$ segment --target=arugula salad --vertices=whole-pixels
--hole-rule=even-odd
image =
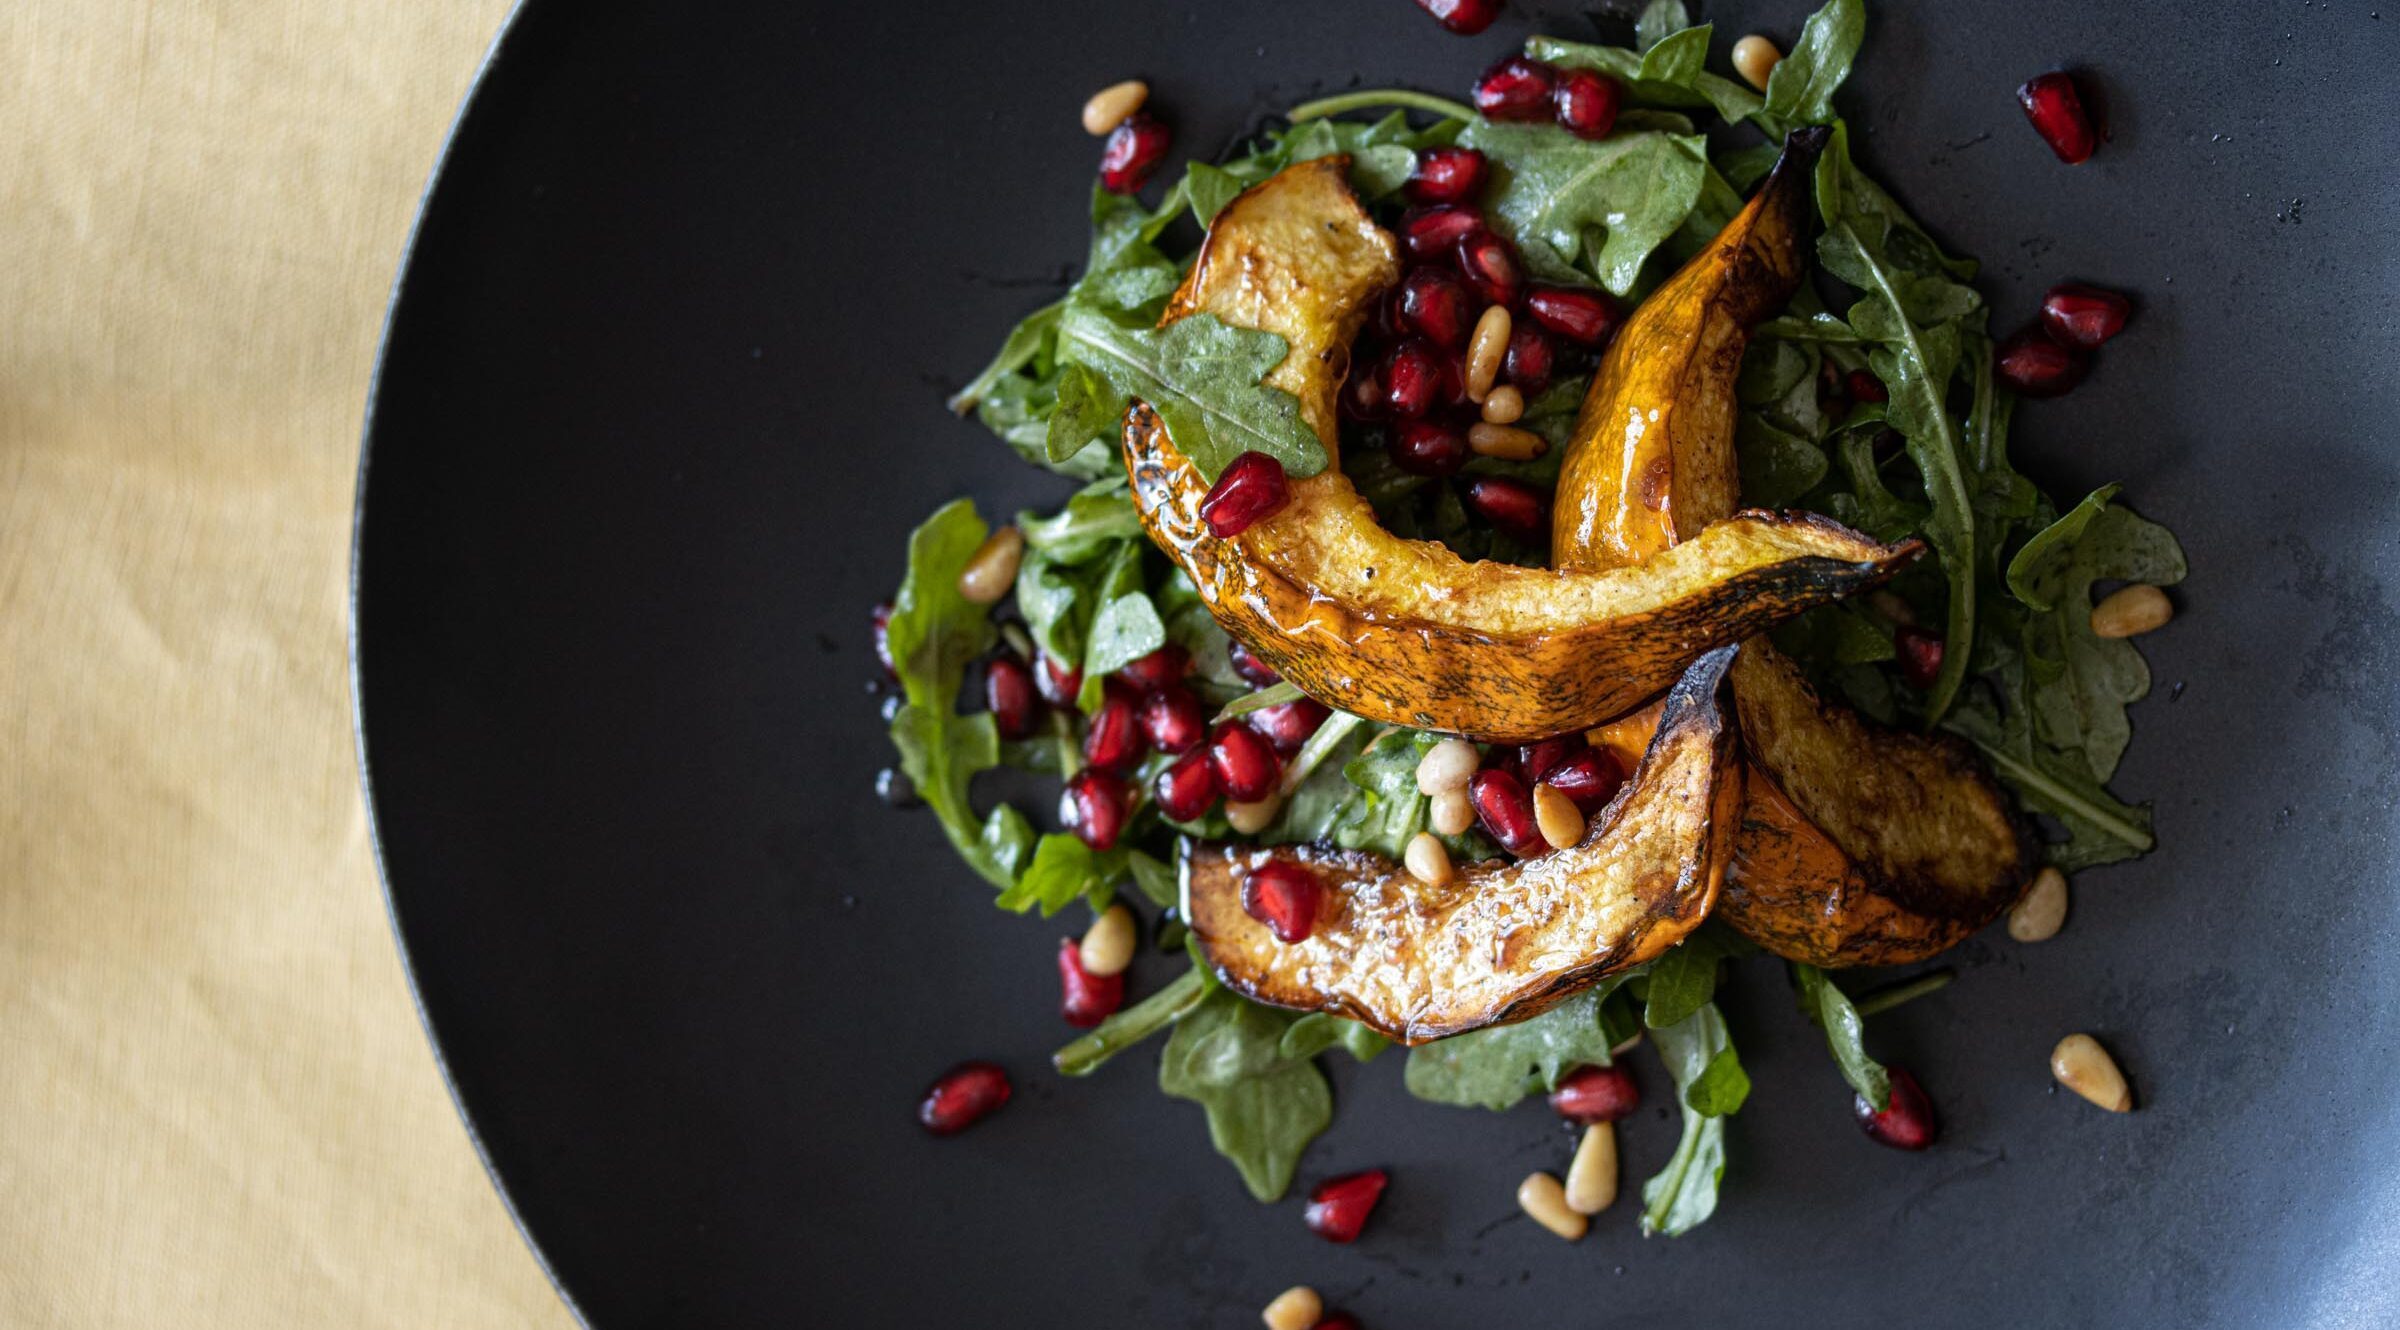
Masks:
[[[1025,460],[1076,485],[1053,510],[987,515],[965,498],[934,511],[911,535],[897,595],[878,611],[878,647],[898,689],[888,717],[905,788],[1010,913],[1088,911],[1111,931],[1060,951],[1068,1017],[1087,1031],[1054,1052],[1067,1077],[1154,1055],[1160,1090],[1200,1107],[1211,1143],[1261,1202],[1282,1197],[1334,1108],[1320,1058],[1404,1056],[1407,1092],[1443,1109],[1501,1110],[1545,1094],[1574,1118],[1577,1075],[1657,1054],[1683,1120],[1680,1140],[1639,1189],[1640,1231],[1678,1236],[1711,1217],[1727,1165],[1726,1120],[1749,1106],[1751,1084],[1715,996],[1724,983],[1787,983],[1879,1141],[1921,1147],[1933,1131],[1922,1088],[1874,1057],[1873,1016],[1948,981],[1940,967],[1860,982],[1726,916],[1680,920],[1672,946],[1556,988],[1463,1032],[1425,1038],[1332,1003],[1308,1011],[1258,1000],[1197,933],[1194,846],[1257,866],[1284,849],[1396,883],[1439,849],[1438,870],[1534,860],[1488,812],[1463,827],[1425,787],[1430,756],[1459,735],[1358,714],[1223,626],[1230,602],[1146,527],[1147,491],[1127,473],[1128,408],[1145,412],[1214,497],[1249,457],[1269,459],[1299,492],[1330,468],[1394,538],[1440,545],[1472,570],[1551,567],[1551,503],[1616,332],[1737,221],[1794,142],[1787,184],[1806,212],[1805,279],[1751,323],[1732,386],[1731,436],[1743,509],[1807,512],[1883,549],[1926,547],[1879,586],[1782,615],[1766,637],[1828,707],[1980,766],[2024,821],[2024,871],[1974,924],[2029,906],[2044,881],[2150,851],[2151,815],[2108,789],[2150,678],[2139,650],[2094,604],[2117,583],[2163,588],[2185,574],[2176,540],[2123,504],[2118,487],[2053,496],[2012,465],[2008,434],[2021,395],[2047,391],[2024,358],[2088,354],[2062,342],[2011,350],[1966,258],[1952,254],[1859,164],[1836,101],[1869,25],[1866,0],[1828,0],[1758,87],[1708,68],[1724,44],[1676,0],[1655,0],[1624,46],[1536,36],[1477,87],[1477,105],[1412,90],[1358,90],[1301,105],[1230,157],[1189,164],[1146,204],[1126,163],[1163,152],[1164,130],[1135,109],[1112,138],[1081,276],[1007,334],[992,362],[951,398]],[[1239,198],[1303,163],[1337,159],[1364,214],[1408,237],[1433,208],[1460,208],[1514,257],[1524,290],[1558,293],[1551,309],[1518,301],[1517,336],[1483,384],[1475,447],[1431,462],[1381,396],[1399,392],[1401,345],[1443,312],[1375,306],[1343,382],[1338,451],[1276,374],[1295,339],[1180,304],[1203,235]],[[1558,741],[1475,743],[1469,758],[1529,786],[1602,742],[1581,727]],[[1057,829],[1037,811],[977,799],[976,777],[1008,767],[1067,783]],[[1642,779],[1629,757],[1570,828],[1599,838]],[[1501,70],[1539,80],[1558,114],[1521,115]],[[1597,84],[1611,114],[1600,124],[1564,90]],[[1752,765],[1769,760],[1745,702],[1739,728]],[[1242,907],[1269,921],[1259,867]],[[1466,282],[1482,306],[1489,286],[1469,255]],[[1436,338],[1444,372],[1473,356]],[[1131,937],[1143,992],[1126,993]]]

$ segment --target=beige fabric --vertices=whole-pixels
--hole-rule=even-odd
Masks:
[[[0,1327],[515,1327],[571,1324],[481,1173],[416,1022],[376,890],[353,767],[344,660],[346,546],[359,417],[386,290],[419,192],[453,110],[506,6],[499,0],[7,0],[0,4]]]

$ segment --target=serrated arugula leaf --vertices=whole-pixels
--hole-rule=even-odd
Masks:
[[[1828,1047],[1847,1082],[1867,1103],[1881,1107],[1889,1104],[1889,1081],[1886,1069],[1866,1052],[1863,1045],[1864,1021],[1854,1004],[1821,969],[1795,961],[1790,965],[1801,1010],[1824,1031]]]
[[[1688,12],[1682,0],[1650,0],[1638,17],[1636,23],[1636,47],[1638,51],[1647,52],[1671,35],[1690,26]]]
[[[1203,162],[1193,162],[1187,168],[1185,193],[1189,201],[1195,221],[1205,228],[1223,208],[1252,183],[1223,168]]]
[[[2035,738],[2024,664],[2008,660],[1989,674],[2000,701],[1996,704],[1972,693],[1945,722],[1945,727],[1975,743],[2000,777],[2028,808],[2056,817],[2068,832],[2068,840],[2047,846],[2048,861],[2066,871],[2122,860],[2147,852],[2154,847],[2148,810],[2118,801],[2092,776],[2088,761],[2081,752],[2060,750]]]
[[[2008,565],[2009,588],[2035,613],[2027,620],[2023,650],[2033,689],[2031,697],[2038,737],[2054,748],[2081,752],[2095,781],[2105,781],[2113,774],[2132,733],[2126,708],[2148,694],[2151,675],[2137,647],[2130,640],[2101,638],[2090,628],[2093,583],[2109,579],[2169,586],[2186,574],[2184,555],[2170,532],[2108,501],[2116,486],[2100,489],[2030,540]]]
[[[1198,1102],[1206,1112],[1212,1143],[1238,1170],[1252,1195],[1260,1201],[1274,1201],[1288,1189],[1301,1152],[1331,1122],[1331,1092],[1321,1071],[1307,1058],[1287,1058],[1282,1051],[1284,1038],[1297,1016],[1251,1003],[1223,989],[1214,989],[1177,1022],[1161,1057],[1159,1083],[1165,1094]]]
[[[990,715],[958,716],[954,704],[970,662],[990,645],[996,635],[986,607],[966,600],[957,590],[959,573],[988,534],[988,527],[969,500],[958,500],[937,511],[911,534],[906,572],[885,632],[905,700],[889,727],[905,772],[963,859],[998,887],[1012,887],[1015,873],[1009,859],[1018,845],[1011,825],[1001,823],[987,844],[985,824],[975,817],[967,789],[973,776],[998,764],[998,740]]]
[[[1166,629],[1148,595],[1139,591],[1129,591],[1107,602],[1096,612],[1082,666],[1088,681],[1115,671],[1166,645]]]
[[[1078,563],[1115,552],[1121,544],[1145,539],[1140,520],[1123,477],[1119,475],[1088,485],[1073,495],[1061,509],[1047,517],[1020,511],[1015,520],[1028,549],[1061,563]]]
[[[997,906],[1019,914],[1038,907],[1046,918],[1078,899],[1094,896],[1096,905],[1105,906],[1105,901],[1096,899],[1127,872],[1127,852],[1123,847],[1097,852],[1075,835],[1054,832],[1041,836],[1022,875],[996,899]]]
[[[1831,97],[1846,79],[1863,40],[1866,21],[1864,0],[1830,0],[1804,23],[1798,43],[1775,67],[1767,83],[1764,110],[1784,124],[1822,124],[1832,121]]]
[[[1642,1233],[1680,1236],[1713,1215],[1725,1164],[1724,1119],[1742,1106],[1750,1086],[1734,1054],[1721,1014],[1712,1003],[1703,1006],[1683,1021],[1653,1032],[1653,1040],[1677,1086],[1684,1127],[1676,1150],[1664,1168],[1644,1184]]]
[[[1085,364],[1114,389],[1117,414],[1135,397],[1155,408],[1176,446],[1211,480],[1239,454],[1255,450],[1275,457],[1294,478],[1314,475],[1328,464],[1324,446],[1302,418],[1298,398],[1262,381],[1286,356],[1289,343],[1274,333],[1232,327],[1206,312],[1181,318],[1162,329],[1129,323],[1071,303],[1059,323],[1060,356],[1071,362]]]
[[[1096,441],[1105,444],[1116,432],[1123,415],[1124,399],[1102,375],[1083,363],[1069,362],[1061,365],[1055,391],[1057,400],[1045,434],[1045,455],[1052,463],[1063,462]]]
[[[1708,169],[1704,136],[1622,128],[1594,144],[1555,126],[1478,120],[1460,133],[1459,143],[1483,151],[1498,167],[1486,212],[1518,247],[1531,270],[1548,281],[1597,282],[1619,296],[1632,291],[1649,254],[1680,228],[1698,200]]]
[[[1606,74],[1625,86],[1625,97],[1631,106],[1682,109],[1710,108],[1730,124],[1755,115],[1764,105],[1763,99],[1749,88],[1689,63],[1688,57],[1677,57],[1671,67],[1676,78],[1657,77],[1671,70],[1666,60],[1648,67],[1646,54],[1618,47],[1587,44],[1543,36],[1529,38],[1524,49],[1529,57],[1565,68],[1588,68]],[[1677,39],[1671,34],[1649,49],[1653,52]]]
[[[1288,1059],[1306,1059],[1338,1047],[1363,1064],[1393,1045],[1390,1039],[1360,1022],[1322,1012],[1303,1014],[1286,1029],[1279,1048],[1281,1055]]]
[[[1452,1036],[1410,1049],[1403,1079],[1412,1096],[1432,1102],[1502,1111],[1530,1095],[1553,1090],[1564,1073],[1585,1065],[1609,1065],[1611,1049],[1639,1028],[1620,1006],[1618,1023],[1612,1026],[1603,1007],[1629,975],[1613,976],[1529,1020]]]

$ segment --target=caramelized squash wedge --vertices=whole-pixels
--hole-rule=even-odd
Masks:
[[[1506,741],[1568,732],[1615,717],[1669,687],[1700,653],[1754,635],[1795,614],[1878,583],[1922,551],[1916,543],[1887,547],[1820,517],[1758,513],[1733,514],[1641,566],[1575,573],[1462,560],[1438,543],[1403,540],[1386,531],[1337,466],[1293,483],[1290,505],[1229,541],[1212,535],[1198,513],[1210,486],[1148,407],[1137,402],[1124,421],[1123,450],[1137,507],[1152,538],[1186,570],[1219,622],[1248,649],[1317,700],[1372,720]],[[1393,241],[1358,206],[1339,157],[1297,164],[1243,193],[1221,211],[1165,319],[1206,311],[1230,324],[1282,334],[1291,350],[1266,382],[1294,393],[1331,457],[1339,454],[1332,404],[1358,324],[1396,272]]]
[[[1272,1006],[1338,1012],[1410,1044],[1532,1016],[1607,974],[1652,959],[1683,939],[1713,908],[1728,858],[1741,785],[1723,682],[1733,651],[1722,647],[1695,662],[1667,696],[1639,768],[1576,845],[1521,862],[1491,861],[1466,866],[1444,887],[1428,887],[1382,856],[1307,846],[1259,848],[1187,842],[1181,859],[1181,908],[1197,942],[1226,987]],[[1282,943],[1241,905],[1247,874],[1277,859],[1313,870],[1327,889],[1315,931],[1299,943]]]

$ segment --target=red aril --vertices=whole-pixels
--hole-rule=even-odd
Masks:
[[[1543,330],[1582,346],[1595,346],[1607,340],[1620,322],[1620,314],[1613,300],[1604,293],[1596,290],[1542,285],[1530,287],[1526,297],[1526,313]]]
[[[1552,96],[1556,119],[1560,125],[1579,138],[1593,140],[1605,138],[1614,127],[1622,95],[1618,84],[1588,69],[1571,69],[1558,74]]]
[[[1219,539],[1232,539],[1256,522],[1281,510],[1291,500],[1288,479],[1281,462],[1265,453],[1250,450],[1232,460],[1201,502],[1200,516]]]
[[[1102,187],[1111,193],[1130,194],[1137,192],[1161,164],[1171,144],[1172,133],[1163,122],[1144,112],[1136,112],[1113,129],[1106,138],[1100,166]]]
[[[934,1135],[951,1135],[963,1130],[1008,1103],[1013,1088],[1005,1069],[987,1061],[969,1061],[952,1068],[927,1089],[918,1106],[917,1118],[923,1128]]]
[[[1436,420],[1404,420],[1393,426],[1386,440],[1386,450],[1394,465],[1412,474],[1433,477],[1446,477],[1459,471],[1473,455],[1465,434],[1453,425]]]
[[[2063,163],[2078,164],[2088,159],[2097,147],[2097,137],[2074,78],[2065,71],[2054,71],[2037,76],[2020,87],[2016,96],[2029,122]]]
[[[1186,754],[1197,748],[1206,735],[1208,712],[1202,702],[1183,684],[1175,683],[1149,693],[1142,700],[1139,716],[1142,731],[1151,746],[1166,754]]]
[[[1866,368],[1849,371],[1845,379],[1845,386],[1848,396],[1857,402],[1878,403],[1887,401],[1890,395],[1881,380]]]
[[[1237,641],[1230,644],[1229,660],[1236,673],[1245,680],[1258,687],[1269,687],[1281,681],[1280,675],[1255,656],[1245,645]]]
[[[1078,1028],[1091,1028],[1122,1007],[1125,985],[1124,973],[1102,976],[1093,974],[1083,967],[1080,942],[1072,937],[1063,939],[1056,957],[1062,992],[1061,1014],[1067,1023]]]
[[[1248,726],[1237,722],[1228,722],[1217,725],[1208,742],[1207,752],[1219,788],[1226,797],[1243,802],[1257,801],[1272,792],[1281,774],[1281,764],[1272,746],[1264,736]]]
[[[1172,821],[1189,822],[1201,817],[1215,801],[1218,791],[1212,767],[1206,750],[1197,748],[1182,756],[1159,773],[1153,782],[1151,792],[1161,814]]]
[[[2095,349],[2121,332],[2131,313],[2130,301],[2123,294],[2078,284],[2064,284],[2050,289],[2042,303],[2041,320],[2045,331],[2060,344],[2086,350]]]
[[[1388,1173],[1380,1168],[1327,1179],[1311,1191],[1303,1219],[1312,1232],[1331,1242],[1345,1244],[1356,1241],[1389,1181]]]
[[[873,649],[876,657],[887,677],[896,681],[897,675],[895,663],[891,654],[888,637],[889,621],[896,609],[892,602],[880,602],[872,608],[870,616]]]
[[[1119,672],[1121,678],[1141,691],[1155,691],[1180,683],[1188,674],[1190,667],[1190,651],[1179,643],[1170,642],[1122,667]]]
[[[1295,754],[1323,724],[1330,714],[1328,708],[1312,699],[1302,698],[1252,711],[1243,719],[1255,730],[1260,733],[1279,754]]]
[[[1410,270],[1399,285],[1396,319],[1404,331],[1422,335],[1437,346],[1454,350],[1465,345],[1478,310],[1467,284],[1455,273],[1444,268],[1421,266]]]
[[[1387,355],[1380,372],[1385,388],[1385,407],[1391,416],[1401,420],[1413,420],[1423,416],[1431,409],[1441,391],[1442,357],[1429,341],[1413,337],[1397,343]]]
[[[1588,746],[1582,734],[1578,733],[1541,740],[1520,747],[1518,759],[1511,770],[1529,785],[1546,780],[1551,772],[1568,759]]]
[[[1254,869],[1244,883],[1241,900],[1246,914],[1268,925],[1278,940],[1288,944],[1303,941],[1314,932],[1325,889],[1313,871],[1297,864],[1276,859]]]
[[[1867,1135],[1878,1143],[1897,1149],[1913,1151],[1926,1149],[1933,1143],[1938,1130],[1931,1102],[1912,1073],[1897,1065],[1887,1068],[1890,1087],[1889,1104],[1879,1110],[1862,1096],[1854,1096],[1854,1114]]]
[[[1541,543],[1547,534],[1548,522],[1544,501],[1539,491],[1528,485],[1505,477],[1486,476],[1476,478],[1465,486],[1461,496],[1467,508],[1507,533],[1529,543]]]
[[[1476,149],[1451,146],[1427,149],[1417,155],[1414,170],[1404,186],[1404,194],[1412,203],[1423,204],[1457,203],[1472,199],[1481,188],[1488,170],[1485,155]]]
[[[1487,119],[1498,121],[1537,121],[1551,117],[1551,96],[1555,81],[1555,70],[1550,66],[1523,56],[1511,56],[1492,66],[1477,80],[1472,92],[1473,107]]]
[[[1459,241],[1472,232],[1486,228],[1485,219],[1477,209],[1463,204],[1448,204],[1414,208],[1403,214],[1399,224],[1399,234],[1410,257],[1423,261],[1442,260],[1454,254]]]
[[[1554,767],[1541,780],[1565,794],[1588,819],[1607,805],[1624,783],[1626,774],[1615,754],[1607,750],[1586,748]]]
[[[1130,810],[1131,794],[1125,782],[1113,773],[1087,767],[1068,781],[1062,790],[1059,811],[1060,821],[1091,848],[1102,851],[1113,848],[1123,831]]]
[[[1468,286],[1487,304],[1514,305],[1523,291],[1523,270],[1516,253],[1506,240],[1490,230],[1479,230],[1462,237],[1458,244],[1457,262]]]
[[[1446,29],[1456,34],[1469,36],[1481,33],[1495,21],[1502,8],[1502,0],[1414,0],[1418,7],[1430,15]]]
[[[1894,642],[1897,664],[1904,681],[1918,690],[1929,690],[1939,676],[1944,656],[1944,640],[1941,634],[1913,624],[1896,626]]]
[[[1520,326],[1513,331],[1503,360],[1502,377],[1530,397],[1549,385],[1555,366],[1555,349],[1543,333],[1532,327]]]
[[[2047,398],[2064,394],[2081,381],[2089,365],[2082,352],[2058,344],[2038,327],[2024,329],[2000,344],[1995,351],[1994,374],[2004,385],[2026,397]]]
[[[1311,1330],[1364,1330],[1363,1324],[1353,1315],[1345,1311],[1333,1311],[1327,1313],[1317,1321]]]
[[[1550,1094],[1549,1102],[1554,1111],[1568,1120],[1584,1124],[1622,1120],[1638,1109],[1640,1102],[1639,1090],[1628,1069],[1620,1063],[1607,1066],[1586,1066],[1569,1073]]]
[[[1547,847],[1540,833],[1526,786],[1514,774],[1495,768],[1487,768],[1478,772],[1469,782],[1469,794],[1483,829],[1511,853],[1523,858]]]
[[[1070,706],[1074,704],[1081,688],[1082,678],[1080,669],[1064,665],[1054,657],[1045,653],[1038,655],[1034,672],[1038,690],[1046,701],[1055,706]]]
[[[1000,655],[987,662],[984,677],[985,705],[993,716],[999,737],[1006,740],[1022,739],[1032,732],[1043,708],[1032,674],[1022,660],[1012,655]]]
[[[1082,746],[1086,761],[1094,768],[1120,774],[1132,768],[1144,754],[1145,743],[1139,718],[1140,695],[1121,681],[1113,678],[1103,682],[1104,692],[1099,706],[1087,720]]]

